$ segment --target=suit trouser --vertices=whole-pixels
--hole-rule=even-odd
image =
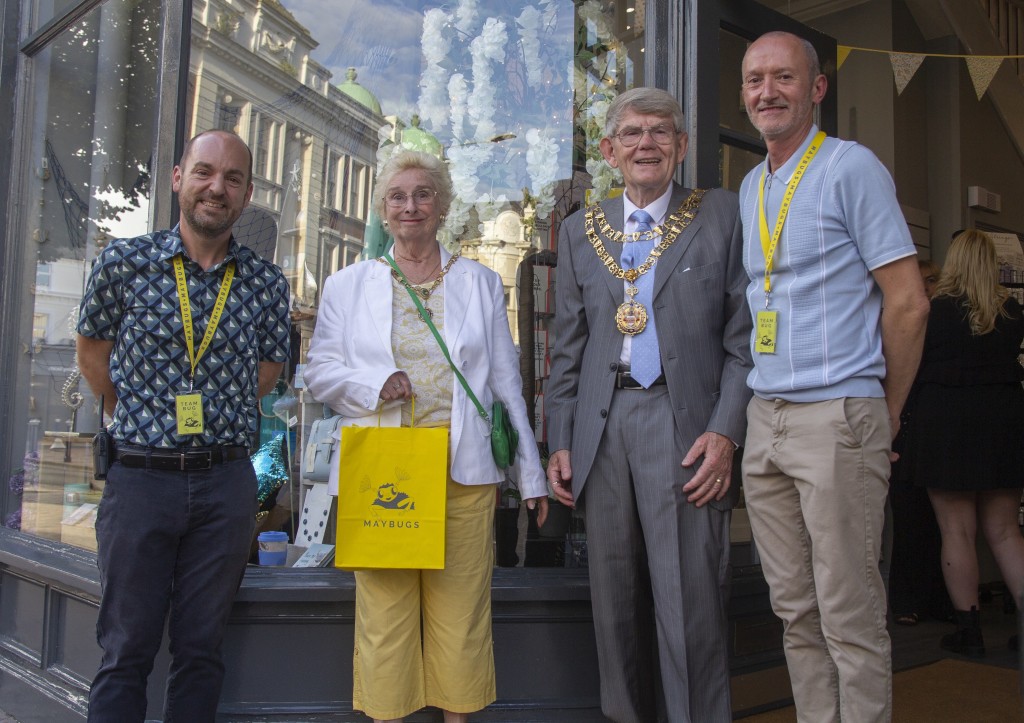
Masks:
[[[666,385],[644,390],[616,390],[610,406],[604,435],[581,496],[587,531],[592,600],[600,668],[602,712],[617,723],[651,723],[658,720],[655,676],[660,676],[665,712],[670,723],[714,723],[731,720],[726,615],[729,578],[729,525],[732,511],[708,505],[697,509],[680,489],[690,476],[680,465],[686,451],[675,426]]]
[[[878,567],[889,471],[890,427],[885,399],[845,398],[813,403],[794,403],[753,398],[748,407],[748,427],[743,465],[744,491],[753,535],[769,587],[774,612],[784,621],[784,645],[799,720],[809,723],[883,721],[891,720],[891,662],[884,586]]]

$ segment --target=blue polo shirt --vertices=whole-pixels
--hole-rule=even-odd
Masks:
[[[188,257],[176,229],[111,242],[93,266],[81,305],[78,332],[85,337],[114,341],[109,370],[118,398],[111,432],[122,443],[165,448],[221,444],[252,446],[257,429],[258,373],[260,361],[285,362],[289,349],[289,287],[280,269],[231,239],[226,259],[206,271]],[[189,392],[191,368],[185,339],[172,258],[183,256],[197,351],[206,329],[229,261],[236,261],[235,277],[213,340],[199,361],[192,390],[203,394],[204,434],[178,436],[175,412],[175,395]]]
[[[882,293],[870,272],[916,252],[897,199],[891,175],[869,149],[856,143],[827,137],[797,186],[773,261],[770,308],[778,311],[776,354],[753,352],[754,367],[747,382],[758,397],[799,402],[810,402],[849,397],[883,397],[884,361],[881,336]],[[751,171],[743,181],[739,195],[744,232],[744,265],[751,280],[746,295],[756,325],[756,313],[765,308],[764,272],[766,263],[759,233],[758,189],[766,161]],[[802,145],[784,165],[766,176],[765,206],[768,229],[771,234],[789,181],[818,129],[813,127]]]

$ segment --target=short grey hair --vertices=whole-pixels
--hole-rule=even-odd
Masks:
[[[671,118],[676,132],[685,132],[685,117],[676,99],[669,92],[656,88],[648,88],[638,87],[629,90],[616,97],[610,105],[606,117],[604,132],[605,136],[610,138],[618,132],[621,119],[626,112],[631,111],[641,115],[651,115]]]
[[[378,175],[372,198],[373,209],[381,219],[386,218],[385,203],[385,196],[394,176],[406,170],[422,170],[428,175],[432,189],[436,192],[436,203],[441,217],[447,214],[454,197],[451,178],[446,164],[434,155],[410,150],[401,150],[394,153],[384,165]]]

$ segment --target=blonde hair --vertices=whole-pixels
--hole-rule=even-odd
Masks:
[[[1009,294],[1008,290],[998,284],[998,263],[994,244],[986,234],[976,229],[968,229],[955,237],[949,249],[941,276],[936,286],[933,298],[945,296],[963,299],[968,310],[968,319],[973,335],[983,335],[993,331],[997,315],[1008,316],[1004,306]]]
[[[372,207],[381,220],[386,218],[385,205],[385,197],[389,186],[395,175],[407,170],[420,170],[426,173],[437,196],[436,199],[437,209],[442,220],[450,208],[454,195],[451,178],[446,164],[435,156],[422,152],[407,150],[401,150],[394,153],[380,170],[372,196]]]

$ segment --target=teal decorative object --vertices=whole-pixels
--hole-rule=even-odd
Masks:
[[[258,499],[262,511],[277,490],[290,480],[287,461],[283,443],[284,433],[279,431],[273,438],[261,445],[259,449],[251,456],[251,461],[255,470],[258,482]]]

